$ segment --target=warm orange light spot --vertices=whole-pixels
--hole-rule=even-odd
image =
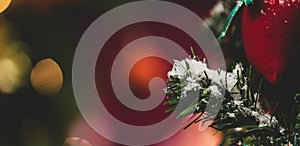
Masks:
[[[92,146],[88,141],[82,138],[76,137],[69,137],[71,138],[66,138],[66,140],[64,142],[63,146]]]
[[[130,72],[129,80],[131,89],[134,94],[138,97],[142,99],[149,97],[151,93],[150,94],[149,87],[148,88],[149,83],[154,77],[158,77],[163,79],[164,80],[168,79],[167,78],[167,72],[171,69],[172,65],[167,61],[161,58],[152,56],[154,57],[147,57],[140,60],[133,66]]]
[[[1,0],[0,3],[0,13],[1,13],[5,10],[7,9],[11,2],[11,0]]]
[[[34,89],[40,94],[46,96],[55,96],[60,90],[62,86],[63,80],[63,75],[61,70],[58,64],[53,60],[49,58],[39,61],[32,70],[30,80],[31,78],[31,83]]]

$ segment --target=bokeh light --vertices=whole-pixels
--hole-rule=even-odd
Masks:
[[[15,76],[18,72],[18,70],[14,62],[11,60],[7,58],[4,58],[0,60],[0,68],[4,70],[0,72],[0,79],[1,85],[0,83],[0,88],[3,93],[11,93],[16,89],[17,77]]]
[[[11,0],[1,0],[0,5],[0,13],[1,13],[5,10],[7,9],[11,2]]]
[[[88,141],[82,138],[76,137],[71,137],[67,138],[64,142],[63,146],[92,146]]]
[[[2,25],[0,25],[0,71],[1,69],[0,76],[0,93],[12,93],[18,89],[18,88],[23,86],[27,84],[29,71],[31,67],[32,66],[31,61],[27,53],[26,54],[27,48],[27,46],[21,41],[20,41],[14,37],[15,34],[10,24],[6,21],[4,17],[0,17],[0,21]]]
[[[119,144],[117,144],[108,140],[100,135],[90,127],[86,121],[80,116],[78,116],[78,117],[74,119],[70,125],[69,130],[67,136],[72,138],[68,140],[68,138],[65,140],[67,140],[74,143],[74,145],[76,141],[79,142],[83,139],[87,141],[90,144],[94,146],[119,146]],[[117,131],[117,130],[107,126],[107,128],[111,130],[112,134],[115,133],[116,135]],[[99,124],[104,126],[107,121],[103,117],[103,123],[99,123]],[[79,140],[76,138],[74,137],[78,137],[81,139]],[[84,146],[86,145],[81,145]],[[67,144],[66,146],[68,146]]]
[[[38,62],[33,68],[31,72],[30,80],[33,87],[39,94],[46,96],[53,96],[57,94],[60,90],[62,86],[63,82],[63,75],[61,69],[57,63],[52,59],[51,58],[47,58]]]

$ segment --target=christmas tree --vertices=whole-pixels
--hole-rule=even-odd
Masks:
[[[224,133],[224,139],[222,145],[282,145],[291,144],[295,146],[300,144],[300,139],[299,135],[300,129],[300,94],[296,94],[299,89],[299,79],[289,75],[298,71],[297,63],[291,61],[291,54],[296,53],[297,48],[299,49],[294,32],[299,32],[298,28],[292,27],[299,24],[299,1],[279,0],[274,0],[254,1],[250,0],[240,1],[232,1],[219,1],[211,12],[211,17],[207,18],[206,21],[215,34],[219,36],[220,43],[226,54],[226,51],[241,57],[232,57],[232,63],[228,63],[232,68],[226,71],[221,70],[213,70],[208,68],[205,61],[201,61],[196,54],[192,54],[191,58],[180,61],[176,61],[172,69],[168,74],[168,80],[166,90],[168,98],[165,104],[171,107],[165,112],[170,113],[179,102],[184,102],[196,95],[197,97],[193,103],[182,111],[178,116],[178,118],[189,115],[193,116],[186,128],[193,124],[199,124],[203,126],[208,121],[214,121],[208,126],[218,130]],[[206,109],[215,109],[220,106],[218,113]],[[245,52],[245,56],[238,54]],[[294,64],[292,69],[289,64]],[[196,65],[197,69],[193,69]]]

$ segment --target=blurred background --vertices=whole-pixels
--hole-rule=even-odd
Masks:
[[[1,0],[0,3],[0,108],[0,145],[5,146],[61,146],[59,145],[87,146],[91,145],[98,146],[117,146],[118,144],[109,141],[99,135],[90,128],[83,119],[77,107],[72,88],[72,66],[73,56],[77,45],[82,35],[89,25],[98,17],[109,10],[123,4],[130,2],[129,0],[88,0]],[[187,130],[181,131],[170,139],[156,145],[189,146],[210,146],[219,145],[222,135],[211,129],[201,133],[197,130],[197,125]],[[186,7],[193,11],[203,19],[208,15],[215,2],[214,0],[200,1],[174,0],[173,2]],[[142,25],[134,27],[142,33],[131,33],[130,29],[125,30],[118,36],[124,39],[128,42],[132,39],[142,34],[146,35],[161,34],[162,28],[156,24],[140,24]],[[183,37],[172,34],[170,30],[167,34],[174,39],[181,40],[182,47],[189,47],[193,42],[188,40],[182,41]],[[114,39],[116,44],[120,43],[118,39]]]

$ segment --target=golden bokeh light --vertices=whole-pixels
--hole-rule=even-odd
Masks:
[[[16,33],[10,23],[7,22],[4,16],[0,16],[0,24],[1,22],[0,29],[0,93],[5,93],[7,94],[12,93],[22,86],[26,85],[28,78],[29,72],[32,66],[31,61],[26,52],[28,51],[27,46],[21,41],[15,38]],[[0,1],[1,5],[0,6],[1,7],[3,1]]]
[[[1,13],[5,10],[7,9],[11,2],[11,0],[1,0],[0,3],[0,13]]]
[[[92,146],[88,141],[82,138],[76,137],[69,137],[71,138],[66,138],[66,140],[64,142],[63,146]]]
[[[31,61],[30,59],[24,51],[16,51],[15,47],[20,48],[19,47],[21,46],[17,45],[13,45],[14,47],[9,47],[6,49],[10,51],[5,51],[4,56],[0,57],[0,71],[1,69],[0,76],[0,92],[5,93],[12,93],[17,89],[22,86],[27,85],[26,84],[28,80],[29,71],[32,65],[31,66]]]
[[[16,85],[14,83],[18,82],[17,81],[17,79],[15,75],[17,74],[18,70],[14,62],[11,60],[7,58],[4,58],[0,60],[0,70],[1,68],[0,77],[0,91],[6,93],[11,93],[16,89]]]
[[[33,87],[38,93],[44,96],[55,96],[60,90],[62,86],[63,82],[63,76],[62,71],[60,67],[54,60],[50,58],[46,58],[38,62],[34,67],[31,72],[30,80]]]

